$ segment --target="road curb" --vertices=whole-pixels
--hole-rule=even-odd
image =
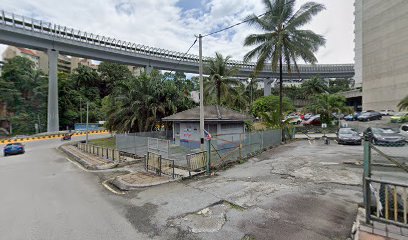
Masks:
[[[140,189],[149,187],[156,186],[168,183],[182,180],[181,178],[177,179],[171,179],[154,183],[146,184],[131,184],[126,182],[119,178],[129,174],[124,174],[126,175],[121,175],[114,178],[110,183],[119,189],[123,191],[127,191],[136,189]]]
[[[86,161],[76,155],[72,153],[68,150],[63,147],[69,145],[74,145],[74,143],[66,143],[68,144],[64,144],[58,147],[58,149],[65,153],[71,160],[75,161],[81,165],[84,168],[88,170],[103,170],[112,169],[118,166],[120,164],[116,163],[108,163],[100,165],[91,165]]]

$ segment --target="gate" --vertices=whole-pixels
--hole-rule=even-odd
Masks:
[[[369,224],[375,221],[391,224],[408,229],[408,202],[408,183],[408,145],[399,143],[398,146],[391,144],[385,144],[382,146],[374,145],[372,136],[365,135],[364,144],[364,167],[363,180],[364,202],[366,213],[366,223]],[[380,165],[385,167],[386,164],[391,165],[397,169],[391,175],[382,173],[382,170],[373,171],[373,167]],[[385,164],[378,162],[385,162]]]

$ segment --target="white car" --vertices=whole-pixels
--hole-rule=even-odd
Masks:
[[[408,124],[403,124],[403,126],[402,124],[400,128],[400,132],[399,134],[405,137],[406,141],[408,141]]]
[[[378,111],[380,112],[382,116],[392,116],[396,113],[394,112],[396,111],[388,109],[386,110],[382,110]]]

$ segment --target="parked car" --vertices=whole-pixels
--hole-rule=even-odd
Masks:
[[[340,113],[332,113],[332,116],[336,119],[343,119],[344,118],[344,114]]]
[[[313,115],[312,113],[307,113],[304,115],[304,119],[302,120],[307,120],[311,118]]]
[[[374,128],[370,127],[366,129],[366,134],[369,134],[371,137],[372,144],[379,145],[400,146],[406,145],[405,144],[405,139],[404,137],[393,130],[389,128]]]
[[[386,109],[388,110],[380,110],[381,115],[384,116],[391,116],[395,114],[394,110]]]
[[[349,114],[345,116],[344,119],[346,121],[354,121],[355,119],[353,114]]]
[[[16,154],[21,154],[25,153],[24,145],[21,143],[10,143],[5,146],[3,152],[5,157],[6,156]]]
[[[390,118],[391,122],[398,123],[408,122],[408,112],[399,112],[397,113],[393,116]]]
[[[316,115],[312,117],[307,120],[302,122],[303,125],[308,126],[321,126],[321,122],[320,115]]]
[[[367,112],[365,113],[364,113],[359,116],[358,115],[358,120],[361,121],[367,121],[378,120],[382,119],[382,115],[378,112]]]
[[[404,136],[406,141],[408,141],[408,124],[403,124],[402,126],[401,124],[400,131],[400,135]]]
[[[298,116],[294,116],[290,117],[287,117],[285,121],[286,121],[291,124],[297,125],[301,123],[302,123],[302,119]]]
[[[340,128],[337,133],[337,139],[336,139],[338,144],[354,144],[361,145],[362,141],[362,138],[356,130],[352,128]]]

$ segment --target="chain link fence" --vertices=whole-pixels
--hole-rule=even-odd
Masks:
[[[137,155],[139,157],[143,157],[147,153],[149,149],[154,152],[166,155],[166,151],[168,153],[169,144],[168,140],[171,139],[172,131],[157,131],[155,132],[144,132],[121,134],[116,134],[115,140],[116,142],[116,148],[121,151]],[[158,140],[152,140],[155,139],[160,139]]]
[[[210,142],[210,146],[206,145],[210,151],[210,155],[209,155],[212,167],[221,167],[229,163],[242,159],[253,156],[272,147],[276,146],[281,144],[282,132],[279,128],[275,130],[271,130],[258,132],[253,132],[237,134],[229,134],[215,135]]]
[[[237,133],[213,135],[211,141],[206,141],[204,151],[211,151],[210,158],[213,166],[220,166],[224,164],[254,155],[264,150],[280,144],[282,136],[280,128],[275,130],[271,130],[259,132]],[[196,144],[200,139],[193,139],[192,144],[188,144],[188,142],[183,142],[183,144],[176,144],[170,139],[172,135],[172,131],[161,131],[159,132],[148,132],[142,133],[120,134],[116,134],[116,146],[118,150],[134,154],[138,156],[143,156],[149,152],[153,152],[169,159],[174,159],[174,164],[178,167],[189,169],[189,165],[187,159],[187,155],[195,154],[202,151],[199,144]]]

